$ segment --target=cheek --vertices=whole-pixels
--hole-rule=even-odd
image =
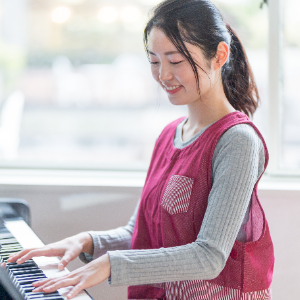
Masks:
[[[177,70],[177,77],[182,85],[183,85],[190,90],[192,90],[196,88],[196,86],[197,88],[195,75],[190,65],[186,62],[185,62],[180,69]]]
[[[211,85],[212,82],[210,77],[208,77],[205,73],[205,75],[200,77],[200,87],[203,91],[204,92],[205,92],[210,89]]]
[[[197,88],[197,84],[196,79],[194,75],[194,73],[186,73],[186,75],[182,80],[182,84],[191,92],[196,92]]]

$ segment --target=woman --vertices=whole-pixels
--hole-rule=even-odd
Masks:
[[[141,199],[135,213],[126,227],[106,232],[82,233],[39,249],[28,249],[11,256],[8,261],[22,263],[32,257],[42,255],[63,257],[58,268],[62,269],[78,255],[85,260],[92,262],[62,278],[33,283],[37,291],[51,292],[64,286],[75,286],[67,298],[72,299],[83,289],[97,284],[108,278],[111,285],[129,285],[128,299],[271,299],[271,285],[274,260],[273,247],[266,219],[257,197],[257,184],[267,165],[268,153],[262,136],[247,116],[252,115],[257,108],[259,96],[245,52],[235,32],[225,23],[216,7],[208,0],[167,0],[158,5],[145,29],[144,36],[145,47],[150,63],[153,77],[168,94],[169,101],[175,105],[187,105],[188,116],[170,123],[162,132],[156,142]]]

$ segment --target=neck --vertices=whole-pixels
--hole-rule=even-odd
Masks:
[[[236,110],[232,106],[227,99],[222,86],[222,89],[217,88],[212,92],[208,95],[202,95],[200,99],[191,103],[187,105],[188,109],[188,120],[186,124],[186,131],[190,131],[192,134],[196,133],[205,127],[212,123],[217,121],[226,115]]]

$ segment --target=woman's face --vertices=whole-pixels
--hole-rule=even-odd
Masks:
[[[174,45],[164,33],[162,30],[154,27],[150,32],[148,42],[150,60],[152,75],[157,82],[161,85],[163,89],[167,92],[170,102],[175,105],[180,105],[189,104],[209,96],[209,93],[213,85],[214,77],[214,73],[204,56],[200,48],[190,44],[186,43],[185,44],[193,59],[203,70],[198,69],[199,78],[200,96],[198,89],[194,73],[190,64],[184,56],[180,54]]]

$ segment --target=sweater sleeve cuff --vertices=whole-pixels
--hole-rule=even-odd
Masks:
[[[108,279],[108,283],[111,287],[123,285],[119,282],[118,277],[117,275],[119,270],[118,269],[119,259],[120,261],[119,255],[115,253],[120,251],[108,251],[107,254],[109,255],[111,270],[111,274],[109,278]]]
[[[98,258],[106,253],[106,251],[107,250],[103,249],[100,238],[99,232],[90,231],[88,232],[91,236],[93,241],[94,252],[93,250],[93,259],[97,259]]]
[[[85,253],[81,252],[83,253],[80,253],[79,258],[83,263],[88,263],[93,260],[93,256],[89,254]]]
[[[80,253],[79,258],[82,262],[87,263],[105,254],[105,250],[101,249],[101,244],[99,236],[96,232],[92,231],[88,231],[90,232],[86,232],[92,237],[93,243],[93,250],[94,248],[93,255],[92,255],[85,253]]]

